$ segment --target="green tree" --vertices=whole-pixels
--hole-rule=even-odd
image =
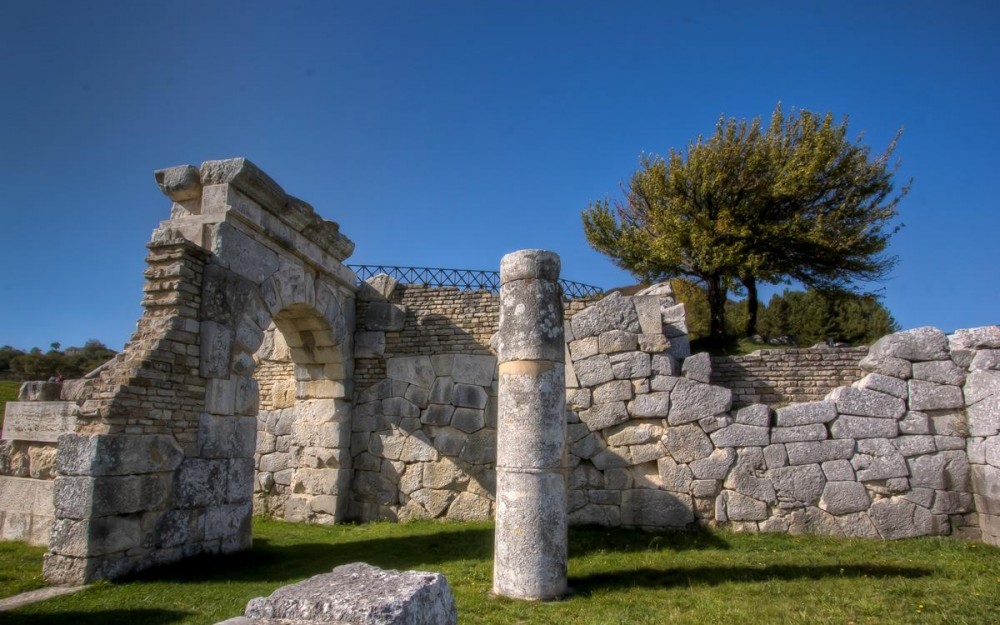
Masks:
[[[773,284],[793,280],[831,293],[858,290],[858,283],[881,279],[891,270],[897,259],[884,253],[893,232],[897,206],[909,187],[893,196],[894,168],[888,164],[899,135],[882,154],[874,157],[863,143],[847,139],[847,119],[835,124],[831,113],[821,117],[804,110],[785,115],[778,105],[766,130],[758,117],[751,121],[720,118],[713,136],[692,142],[684,153],[671,149],[667,158],[643,155],[619,202],[597,201],[581,214],[589,244],[640,279],[649,282],[685,277],[705,287],[710,314],[710,336],[718,342],[724,341],[726,306],[729,292],[746,292],[748,302],[745,331],[749,336],[756,332],[759,281]]]
[[[782,295],[775,294],[761,313],[760,329],[764,337],[771,338],[786,336],[791,337],[800,345],[810,345],[830,339],[855,345],[873,342],[882,336],[896,331],[900,328],[887,309],[873,295],[859,295],[848,293],[825,293],[817,290],[799,291],[786,290]]]

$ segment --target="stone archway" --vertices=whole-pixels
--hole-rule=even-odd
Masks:
[[[142,316],[126,349],[83,392],[75,432],[60,437],[54,493],[55,521],[45,566],[46,577],[56,583],[76,583],[117,576],[202,553],[231,552],[249,547],[259,391],[254,357],[269,331],[280,331],[289,347],[295,370],[294,433],[301,452],[293,467],[293,508],[331,523],[343,518],[342,494],[349,483],[350,398],[353,377],[354,273],[340,263],[353,252],[353,243],[301,201],[286,194],[273,180],[244,158],[159,170],[155,179],[172,202],[171,218],[161,223],[149,244]]]

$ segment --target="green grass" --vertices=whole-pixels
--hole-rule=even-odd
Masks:
[[[0,598],[6,597],[43,587],[46,585],[41,573],[41,561],[46,549],[42,547],[35,547],[19,542],[0,541]]]
[[[210,624],[241,613],[248,599],[343,563],[361,560],[386,568],[431,570],[444,573],[455,593],[462,624],[583,624],[830,623],[911,623],[986,624],[1000,621],[1000,549],[958,540],[933,538],[888,542],[759,534],[697,533],[652,533],[584,528],[571,530],[569,576],[575,594],[565,601],[542,604],[490,598],[493,525],[485,523],[446,524],[430,522],[322,527],[256,520],[254,550],[243,554],[190,561],[119,583],[99,583],[84,592],[43,602],[4,614],[0,621],[19,624]],[[40,552],[0,551],[0,571],[40,571]]]
[[[6,402],[16,400],[21,383],[20,381],[8,380],[0,380],[0,428],[2,425]]]

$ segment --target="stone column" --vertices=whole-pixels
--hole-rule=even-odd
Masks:
[[[499,399],[497,440],[497,499],[493,593],[506,597],[535,600],[556,600],[567,593],[567,507],[564,462],[566,443],[563,311],[558,282],[561,261],[555,253],[541,250],[523,250],[506,255],[501,261],[500,315],[497,347],[499,364]]]

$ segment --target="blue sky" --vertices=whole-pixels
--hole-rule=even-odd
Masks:
[[[900,264],[884,285],[885,303],[904,328],[932,324],[948,331],[1000,321],[997,239],[1000,223],[996,188],[1000,57],[1000,4],[993,2],[467,2],[245,2],[8,2],[0,26],[0,190],[0,346],[79,345],[92,337],[120,350],[139,316],[145,242],[170,209],[151,176],[157,168],[245,155],[274,177],[288,192],[309,202],[358,244],[350,262],[495,269],[503,253],[534,246],[559,252],[565,278],[607,287],[630,283],[630,277],[587,246],[578,214],[594,200],[616,197],[643,152],[664,153],[712,131],[719,116],[766,117],[776,104],[849,116],[851,130],[880,152],[901,126],[899,183],[915,178],[914,189],[899,207],[905,228],[891,242]]]

